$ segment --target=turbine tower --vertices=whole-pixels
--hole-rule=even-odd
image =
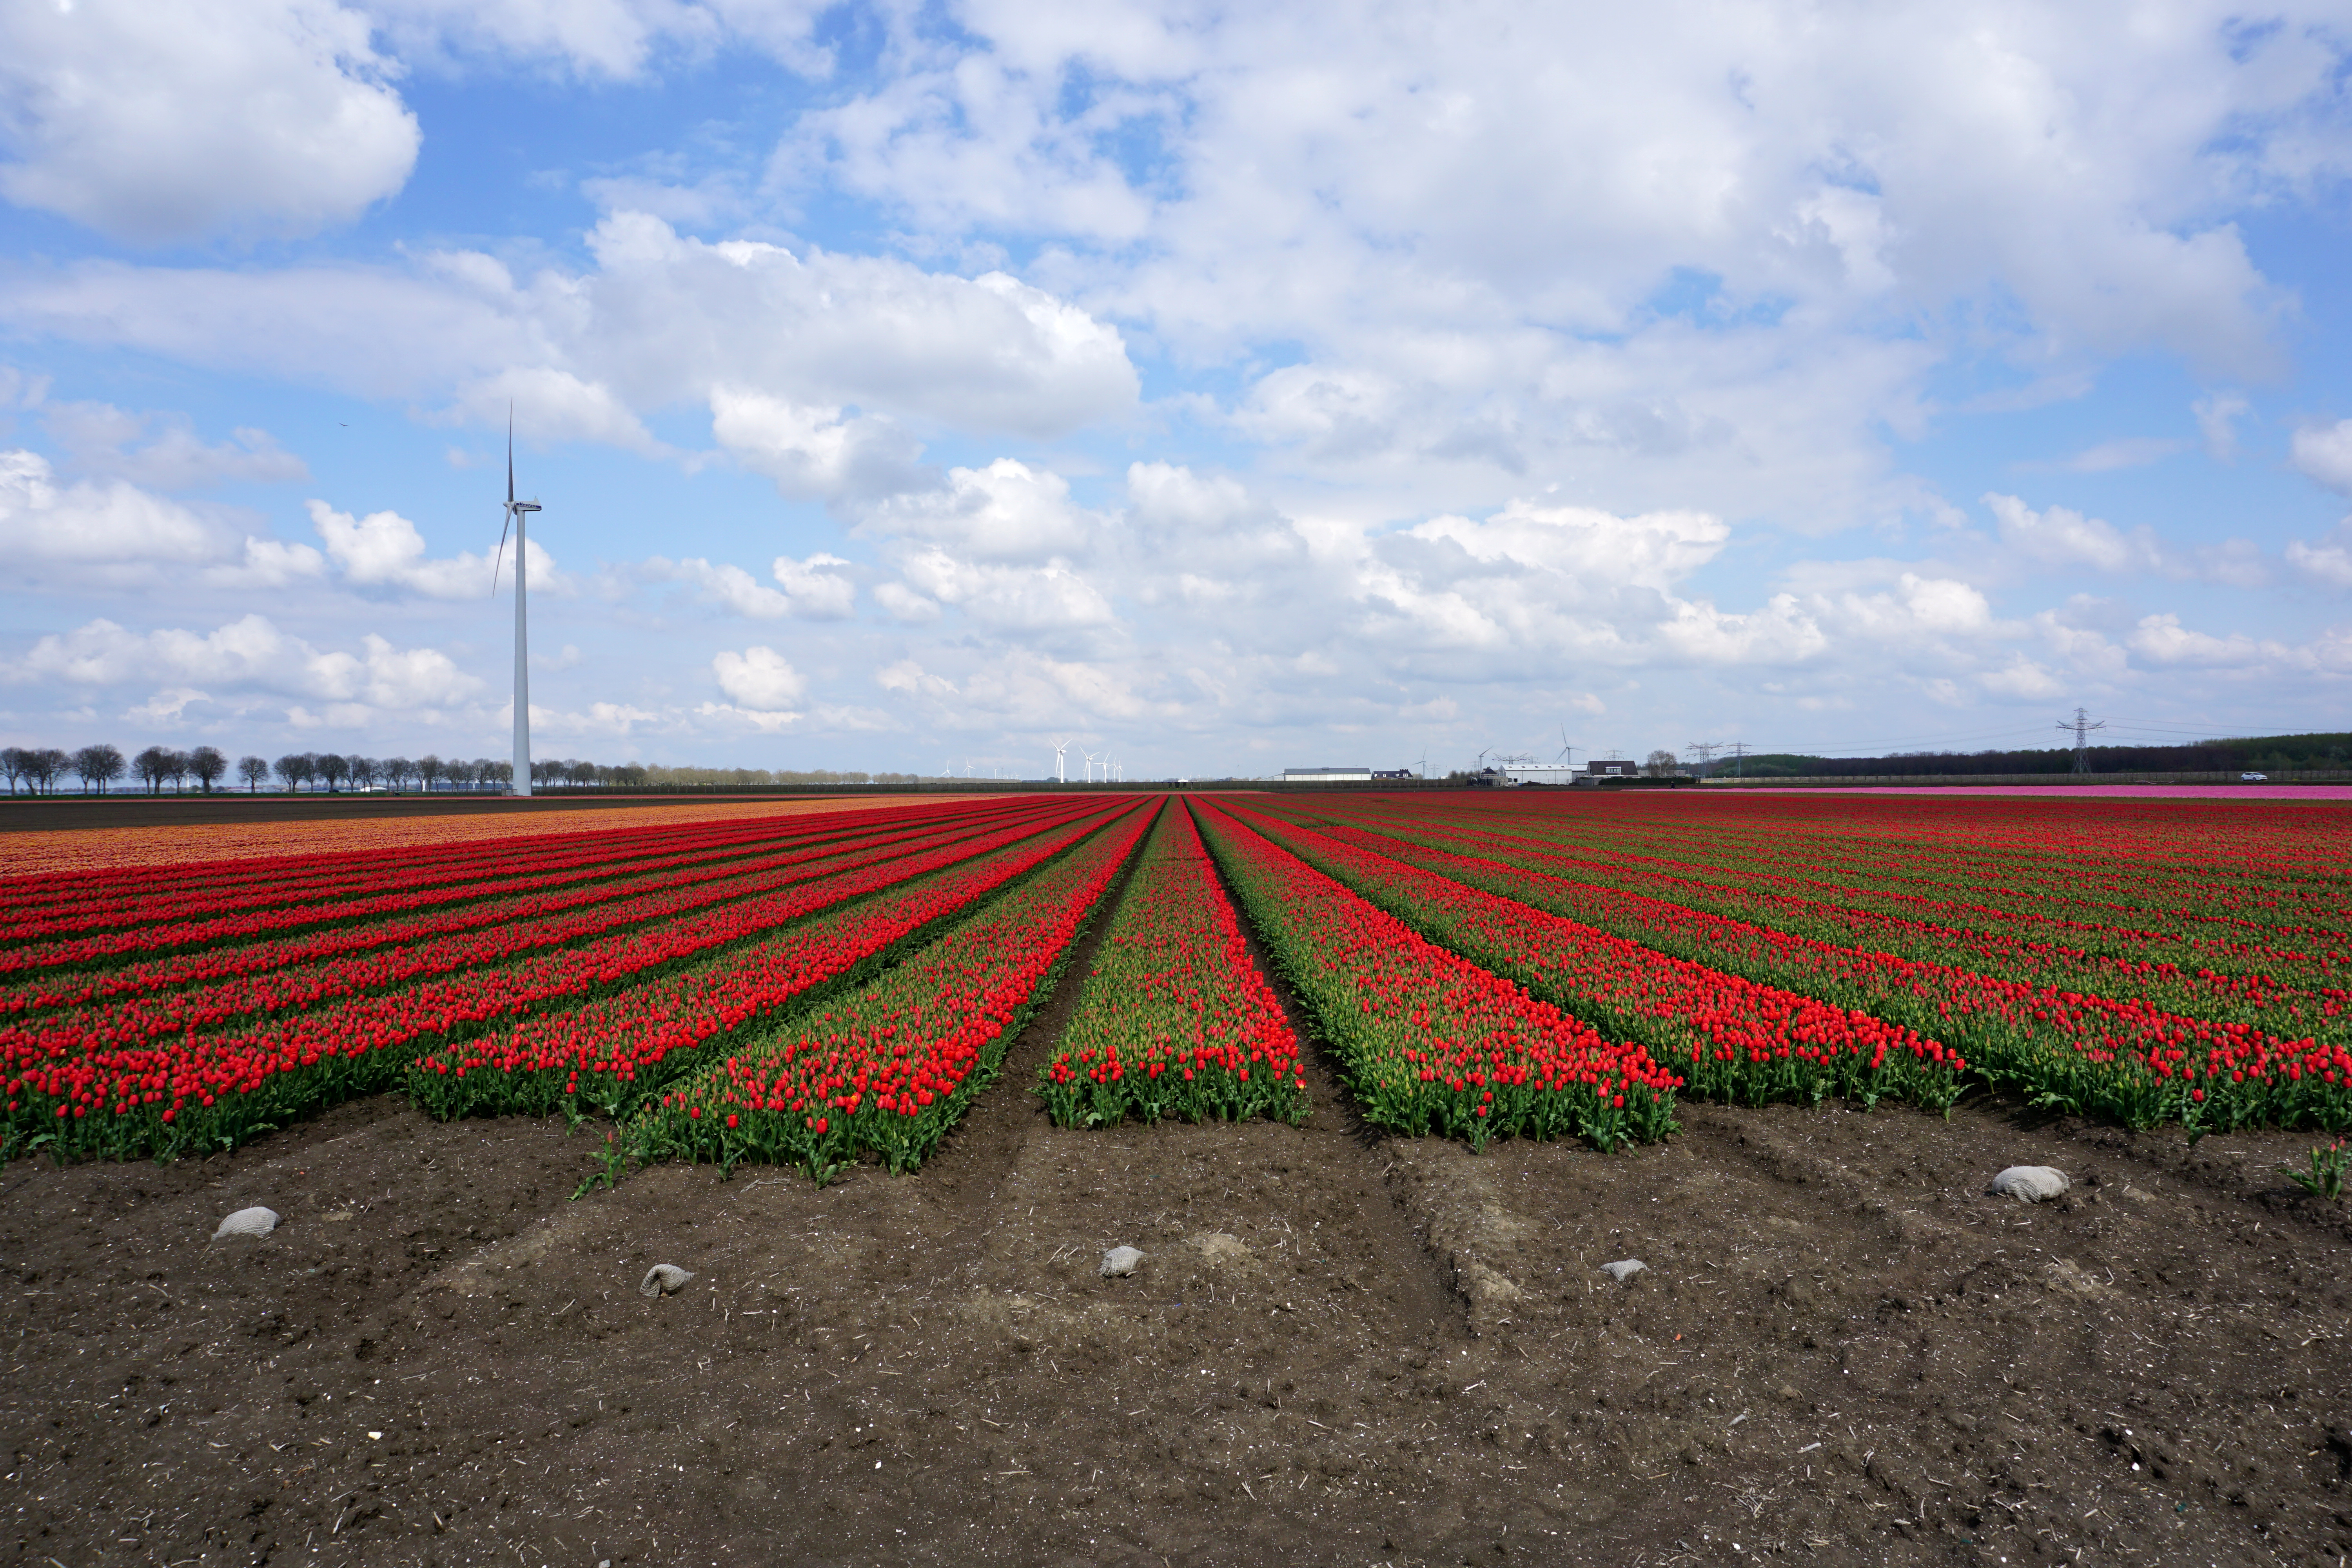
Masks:
[[[512,447],[514,409],[510,401],[508,450],[508,491],[505,506],[507,521],[515,535],[518,557],[513,682],[513,794],[527,797],[531,795],[528,706],[527,584],[525,517],[542,510],[539,504],[516,500]],[[508,528],[503,525],[498,560],[494,561],[493,597]]]
[[[1096,754],[1088,752],[1081,751],[1086,765],[1086,781],[1090,784],[1093,781],[1093,766]]]
[[[1063,740],[1056,740],[1052,742],[1055,755],[1056,783],[1066,784],[1066,757],[1068,742]]]

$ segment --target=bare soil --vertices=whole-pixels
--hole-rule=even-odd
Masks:
[[[525,1121],[431,1123],[390,1098],[352,1104],[226,1156],[164,1167],[17,1163],[0,1172],[0,1263],[9,1277],[0,1563],[160,1564],[1734,1563],[1771,1556],[1827,1563],[2333,1563],[2352,1550],[2352,1381],[2346,1209],[2305,1196],[2279,1171],[2312,1137],[2140,1135],[1966,1103],[1947,1121],[1905,1110],[1684,1108],[1679,1136],[1643,1151],[1383,1139],[1360,1127],[1318,1062],[1309,1124],[1055,1130],[1025,1091],[1087,965],[1015,1043],[1006,1074],[919,1175],[859,1169],[823,1190],[789,1173],[658,1167],[569,1201],[597,1163],[601,1132]],[[1990,1176],[2012,1163],[2063,1167],[2074,1192],[2035,1209],[1982,1195]],[[267,1239],[209,1239],[221,1215],[259,1203],[284,1215]],[[678,1295],[646,1300],[638,1280],[663,1261],[696,1273]],[[1099,1279],[1101,1251],[1126,1243],[1147,1254],[1135,1278]],[[1599,1266],[1631,1257],[1649,1266],[1621,1286]]]

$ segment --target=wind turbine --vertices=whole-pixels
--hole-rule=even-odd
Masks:
[[[1086,765],[1086,781],[1090,784],[1093,781],[1093,766],[1096,754],[1091,752],[1081,751]]]
[[[527,641],[527,579],[525,537],[525,516],[543,510],[537,502],[522,502],[516,500],[512,447],[514,409],[510,400],[508,452],[508,493],[505,504],[506,519],[515,536],[518,556],[513,696],[513,794],[526,797],[531,795],[528,706]],[[507,527],[503,525],[498,560],[494,560],[493,597],[503,553]]]
[[[1056,761],[1056,783],[1066,784],[1066,757],[1068,742],[1063,740],[1056,740],[1052,742]]]
[[[1572,746],[1567,743],[1567,736],[1563,723],[1561,730],[1563,746],[1555,762],[1567,763],[1572,773]]]

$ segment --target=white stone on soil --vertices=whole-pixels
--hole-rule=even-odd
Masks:
[[[1630,1258],[1601,1265],[1602,1271],[1608,1273],[1619,1283],[1622,1283],[1635,1274],[1645,1270],[1648,1267],[1643,1261],[1637,1258]]]
[[[258,1237],[269,1234],[279,1222],[278,1214],[266,1207],[251,1206],[235,1212],[221,1219],[213,1239],[242,1236]]]
[[[676,1293],[696,1276],[693,1272],[668,1264],[656,1264],[648,1268],[639,1286],[641,1295],[651,1298]]]
[[[1105,1251],[1098,1271],[1103,1278],[1125,1278],[1134,1274],[1144,1256],[1139,1250],[1129,1246],[1121,1246]]]
[[[2014,1166],[2003,1170],[1994,1177],[1988,1190],[1990,1194],[2011,1197],[2024,1203],[2038,1203],[2063,1195],[2071,1187],[2070,1180],[2063,1171],[2048,1166]]]

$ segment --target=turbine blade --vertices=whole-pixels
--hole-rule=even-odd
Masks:
[[[507,468],[508,488],[507,500],[510,510],[515,499],[515,485],[512,444],[513,438],[513,403],[510,398],[509,416],[509,426],[508,433]],[[508,515],[511,521],[511,510]]]
[[[502,526],[501,536],[497,554],[494,558],[494,574],[490,595],[494,598],[500,567],[502,563],[503,548],[506,538],[512,522],[512,514],[509,510]]]

